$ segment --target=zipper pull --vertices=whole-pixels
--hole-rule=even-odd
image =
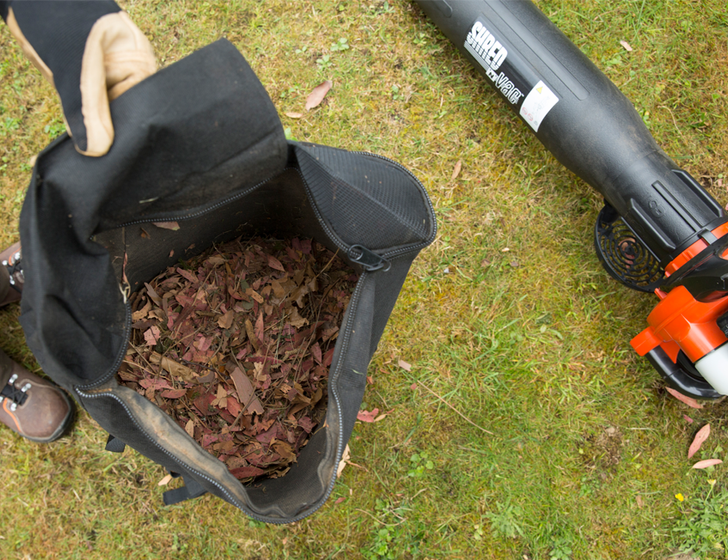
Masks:
[[[391,262],[363,246],[359,245],[352,245],[348,251],[348,257],[353,261],[361,265],[366,271],[371,272],[383,269],[386,273],[391,267]]]

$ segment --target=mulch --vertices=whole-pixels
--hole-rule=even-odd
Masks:
[[[220,459],[239,480],[246,482],[260,476],[274,477],[284,476],[325,416],[329,369],[343,316],[358,279],[356,273],[334,253],[312,240],[254,239],[244,242],[239,239],[213,248],[191,260],[168,268],[132,296],[132,333],[126,357],[117,374],[120,383],[145,396],[173,418],[202,447]]]

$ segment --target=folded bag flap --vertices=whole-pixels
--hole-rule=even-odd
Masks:
[[[297,163],[309,193],[323,220],[345,246],[360,245],[383,254],[422,247],[433,240],[436,228],[434,214],[431,203],[424,188],[416,177],[401,165],[385,157],[365,152],[354,152],[313,144],[299,143],[294,145]]]
[[[198,212],[283,171],[287,161],[287,142],[274,106],[249,65],[232,44],[223,39],[152,75],[110,104],[116,139],[108,155],[96,159],[79,155],[66,134],[51,145],[39,156],[21,215],[20,225],[26,275],[21,320],[28,343],[46,373],[69,390],[75,385],[102,382],[115,371],[122,346],[126,344],[127,312],[107,250],[90,240],[94,234],[133,221]]]

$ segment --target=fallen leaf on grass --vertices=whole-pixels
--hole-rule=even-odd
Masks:
[[[688,423],[692,423],[693,421],[693,419],[686,415],[683,415],[683,417]]]
[[[633,51],[633,49],[629,43],[621,39],[620,44],[625,50],[629,52]]]
[[[644,506],[644,502],[640,495],[637,495],[636,497],[636,501],[639,508],[645,507]]]
[[[453,182],[458,176],[462,168],[462,160],[458,160],[458,161],[455,166],[452,174],[451,179]]]
[[[402,360],[399,360],[398,363],[399,367],[409,372],[411,371],[411,364],[408,363]]]
[[[326,96],[328,92],[332,86],[332,82],[329,80],[327,80],[315,87],[309,95],[306,101],[305,108],[307,111],[319,106]]]
[[[710,424],[705,424],[697,433],[692,443],[689,448],[688,453],[688,458],[690,458],[701,448],[702,444],[706,441],[710,434]]]
[[[336,499],[334,503],[337,504],[339,504],[343,502],[347,498],[343,497],[340,497]]]
[[[348,444],[347,444],[342,454],[342,457],[337,468],[337,479],[341,475],[346,465],[346,464],[350,457],[350,449]]]
[[[298,119],[303,117],[303,114],[298,112],[286,112],[284,113],[287,117],[291,118]]]
[[[357,415],[357,420],[367,423],[374,423],[379,414],[379,408],[375,408],[371,411],[360,410]]]
[[[171,474],[167,474],[166,476],[161,479],[158,483],[158,486],[164,486],[168,484],[173,478]]]
[[[703,460],[693,465],[692,469],[703,469],[720,464],[722,464],[723,461],[719,459],[706,459],[708,460]]]
[[[174,221],[169,221],[167,222],[153,222],[153,225],[157,227],[162,229],[166,229],[174,231],[176,231],[180,229],[178,222]]]
[[[704,408],[702,404],[699,404],[696,400],[686,396],[676,390],[666,386],[666,391],[678,400],[691,407],[691,408],[700,409]]]

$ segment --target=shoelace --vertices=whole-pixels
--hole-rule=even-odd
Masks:
[[[27,392],[32,386],[31,383],[27,383],[19,389],[15,386],[15,382],[18,378],[18,374],[13,374],[8,381],[7,385],[0,392],[0,404],[6,399],[11,400],[9,408],[12,411],[16,410],[18,406],[22,406],[28,397]]]

